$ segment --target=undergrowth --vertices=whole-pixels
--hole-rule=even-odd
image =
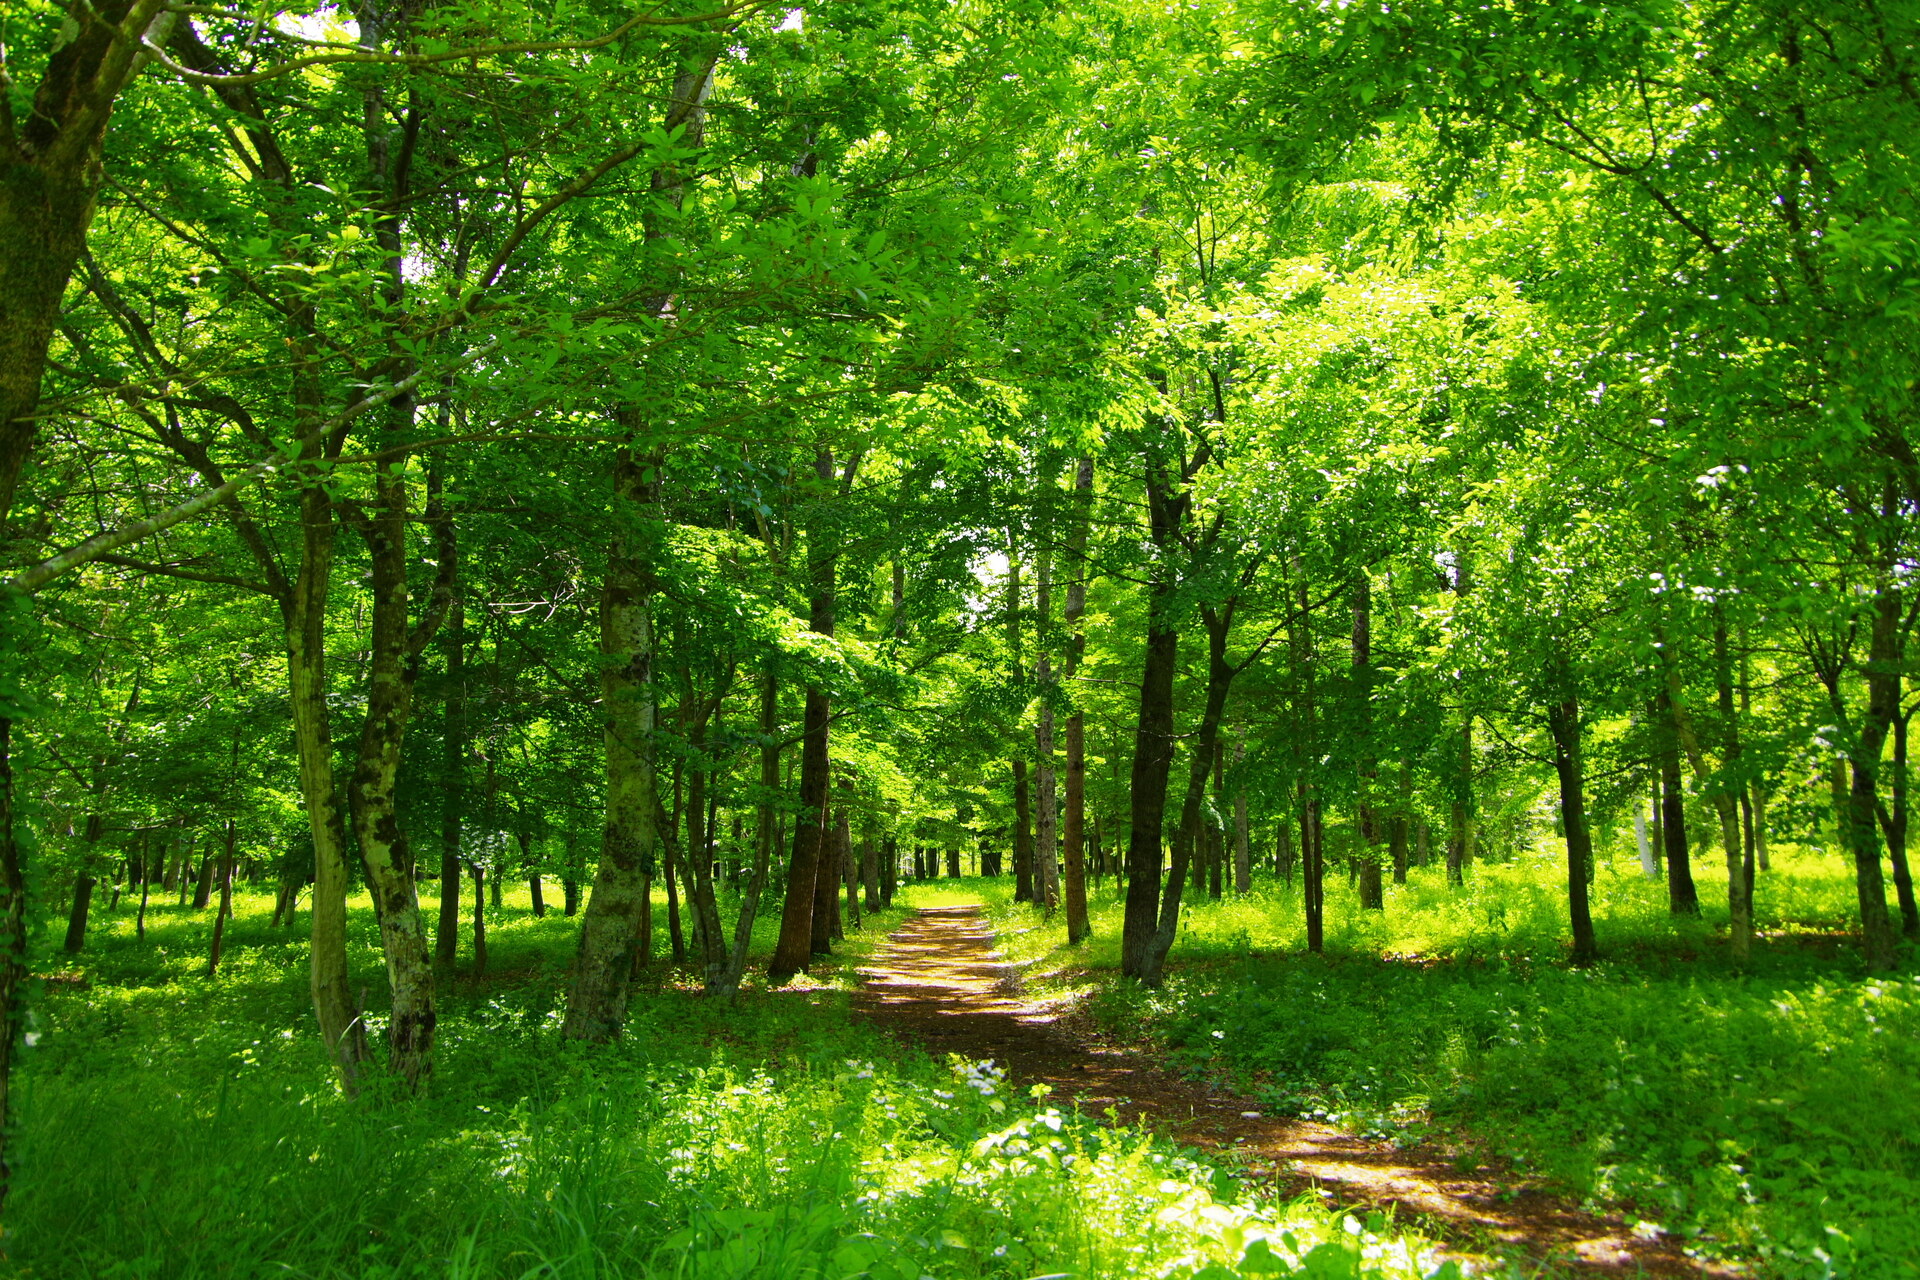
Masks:
[[[437,1072],[423,1095],[339,1097],[310,1028],[301,940],[267,926],[268,900],[241,894],[221,976],[201,977],[210,912],[153,908],[146,941],[133,939],[127,913],[103,918],[89,951],[43,986],[20,1080],[17,1174],[5,1231],[11,1274],[51,1277],[675,1277],[912,1280],[935,1277],[1306,1275],[1327,1280],[1417,1280],[1439,1269],[1420,1243],[1379,1220],[1363,1223],[1310,1203],[1258,1203],[1206,1163],[1138,1132],[1100,1125],[1009,1088],[991,1066],[902,1051],[848,1015],[852,967],[902,912],[874,919],[816,979],[777,993],[751,988],[730,1008],[685,991],[662,965],[632,1003],[627,1036],[605,1049],[563,1043],[557,1030],[575,921],[508,908],[492,922],[491,975],[443,974]],[[355,979],[374,994],[381,986],[371,918],[361,902],[354,915]]]
[[[980,883],[1007,953],[1038,983],[1089,990],[1100,1017],[1123,1034],[1153,1040],[1190,1072],[1229,1079],[1275,1112],[1310,1116],[1393,1141],[1443,1140],[1470,1161],[1491,1157],[1584,1199],[1685,1235],[1698,1254],[1747,1260],[1794,1280],[1839,1276],[1871,1280],[1920,1274],[1920,977],[1865,975],[1845,934],[1852,883],[1839,859],[1789,848],[1760,882],[1756,957],[1742,972],[1725,956],[1723,887],[1702,867],[1703,920],[1669,916],[1663,887],[1625,859],[1600,868],[1595,912],[1605,959],[1593,968],[1569,969],[1557,848],[1519,862],[1473,867],[1466,886],[1449,888],[1438,869],[1414,871],[1407,886],[1389,886],[1386,910],[1363,913],[1330,875],[1326,954],[1306,955],[1299,894],[1273,885],[1215,903],[1191,891],[1164,988],[1150,992],[1116,979],[1121,906],[1112,885],[1095,892],[1093,941],[1066,948],[1063,920],[1011,902],[1008,885]]]

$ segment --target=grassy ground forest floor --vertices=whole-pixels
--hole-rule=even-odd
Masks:
[[[1351,894],[1329,891],[1326,954],[1307,955],[1297,891],[1264,883],[1249,896],[1191,903],[1174,954],[1184,958],[1158,992],[1116,981],[1121,905],[1111,886],[1095,895],[1091,945],[1068,949],[1064,928],[992,881],[981,884],[1003,944],[1034,987],[1082,991],[1102,1024],[1155,1046],[1192,1073],[1230,1083],[1274,1111],[1313,1117],[1399,1142],[1441,1141],[1583,1198],[1692,1238],[1698,1255],[1748,1261],[1763,1275],[1920,1276],[1920,985],[1911,954],[1899,977],[1865,976],[1848,931],[1851,875],[1839,856],[1789,847],[1760,880],[1756,919],[1763,938],[1744,973],[1725,960],[1725,875],[1698,869],[1702,919],[1669,916],[1663,883],[1643,877],[1630,857],[1599,866],[1594,908],[1603,961],[1581,970],[1565,966],[1564,886],[1557,848],[1473,869],[1464,886],[1448,888],[1439,869],[1415,869],[1378,913],[1359,910]]]
[[[1745,974],[1722,963],[1714,922],[1669,919],[1660,885],[1607,865],[1599,870],[1600,966],[1566,969],[1551,860],[1476,865],[1462,889],[1420,869],[1373,914],[1330,892],[1327,955],[1303,955],[1297,896],[1283,885],[1191,907],[1166,988],[1144,993],[1115,978],[1119,907],[1111,883],[1095,891],[1093,943],[1068,950],[1061,922],[1012,901],[1008,882],[971,879],[910,885],[809,980],[718,1008],[683,989],[667,965],[651,970],[618,1047],[590,1052],[562,1045],[556,1030],[576,921],[531,915],[523,890],[490,915],[490,970],[443,974],[438,1072],[423,1098],[340,1100],[310,1029],[301,928],[272,929],[270,897],[239,893],[220,977],[202,978],[213,913],[152,906],[142,941],[127,907],[98,917],[87,953],[45,978],[21,1081],[19,1173],[6,1231],[13,1273],[34,1276],[456,1276],[943,1277],[1308,1275],[1413,1279],[1442,1265],[1416,1232],[1298,1202],[1266,1202],[1197,1154],[1016,1090],[977,1066],[902,1047],[848,1014],[856,967],[912,907],[983,900],[1006,953],[1036,991],[1074,990],[1106,1025],[1190,1072],[1239,1087],[1273,1112],[1313,1115],[1400,1141],[1432,1139],[1691,1238],[1698,1253],[1747,1260],[1763,1275],[1912,1277],[1920,1232],[1920,981],[1863,977],[1844,937],[1848,881],[1837,859],[1785,850],[1761,885],[1764,944]],[[365,899],[354,911],[356,980],[376,1032],[384,977]]]
[[[634,999],[626,1037],[610,1049],[579,1050],[557,1035],[576,922],[555,911],[535,920],[523,892],[492,914],[489,972],[443,975],[437,1073],[422,1097],[340,1099],[311,1029],[300,931],[271,928],[271,897],[240,892],[219,977],[202,977],[213,912],[151,906],[143,941],[128,910],[100,916],[87,953],[44,981],[21,1082],[17,1180],[5,1227],[11,1274],[38,1277],[698,1277],[702,1280],[1074,1276],[1229,1276],[1291,1272],[1355,1280],[1418,1280],[1445,1267],[1422,1239],[1377,1218],[1364,1223],[1309,1202],[1265,1203],[1192,1153],[1136,1130],[1117,1129],[1009,1088],[989,1070],[905,1048],[849,1016],[856,964],[909,912],[905,902],[873,918],[812,976],[780,991],[747,990],[732,1008],[706,1002],[657,964]],[[376,1033],[383,979],[371,910],[362,896],[353,910],[355,978]],[[776,920],[762,919],[758,951],[770,952]]]

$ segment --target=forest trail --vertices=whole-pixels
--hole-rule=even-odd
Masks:
[[[1253,1100],[1176,1077],[1127,1047],[1100,1043],[1081,1025],[1067,1025],[1073,1001],[1027,998],[1012,968],[993,951],[993,934],[979,906],[922,908],[888,938],[865,967],[855,1007],[866,1018],[933,1051],[995,1061],[1020,1087],[1042,1082],[1092,1116],[1112,1112],[1119,1122],[1143,1125],[1218,1158],[1247,1178],[1269,1181],[1282,1196],[1317,1187],[1343,1206],[1387,1208],[1426,1222],[1464,1256],[1519,1252],[1568,1274],[1697,1276],[1739,1274],[1689,1259],[1673,1238],[1642,1239],[1620,1219],[1597,1217],[1485,1165],[1466,1173],[1446,1153],[1430,1147],[1399,1149],[1308,1121],[1262,1115]]]

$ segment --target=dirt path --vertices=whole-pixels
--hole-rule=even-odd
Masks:
[[[1317,1186],[1339,1204],[1395,1208],[1424,1221],[1465,1255],[1520,1254],[1574,1274],[1715,1275],[1684,1255],[1672,1239],[1642,1240],[1622,1221],[1585,1214],[1561,1200],[1485,1168],[1466,1173],[1446,1154],[1429,1148],[1398,1149],[1299,1119],[1264,1116],[1251,1100],[1174,1077],[1129,1049],[1099,1043],[1086,1029],[1066,1024],[1070,1003],[1029,999],[992,948],[993,934],[978,906],[923,909],[896,931],[863,969],[856,1007],[865,1017],[934,1051],[996,1061],[1019,1084],[1045,1082],[1093,1116],[1112,1110],[1123,1123],[1141,1123],[1238,1167],[1244,1177],[1269,1181],[1282,1195]]]

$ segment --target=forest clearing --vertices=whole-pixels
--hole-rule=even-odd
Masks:
[[[1920,3],[1915,0],[1094,0],[353,0],[10,0],[0,22],[0,1270],[29,1277],[630,1277],[1441,1280],[1471,1274],[1920,1278],[1920,915],[1910,861],[1908,642],[1920,631]]]

